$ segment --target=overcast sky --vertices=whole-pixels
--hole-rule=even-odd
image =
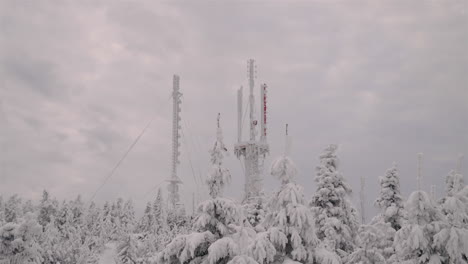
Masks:
[[[226,196],[241,199],[244,179],[239,161],[231,154],[236,137],[236,90],[246,83],[246,60],[256,58],[258,69],[257,85],[265,81],[269,86],[269,139],[272,154],[264,166],[267,173],[271,159],[281,154],[284,146],[284,124],[289,122],[293,143],[292,156],[301,171],[296,180],[303,185],[308,199],[315,190],[314,176],[319,154],[330,143],[340,144],[340,169],[358,197],[360,176],[367,177],[366,197],[369,211],[379,190],[378,179],[395,160],[399,166],[404,196],[416,189],[417,153],[423,151],[423,188],[429,191],[431,185],[436,185],[438,196],[443,194],[445,175],[454,168],[458,154],[468,152],[468,0],[388,1],[198,1],[28,1],[0,0],[0,194],[7,196],[17,192],[26,199],[38,199],[45,188],[59,199],[72,198],[81,193],[87,201],[150,119],[156,119],[116,172],[94,198],[99,202],[119,197],[132,198],[140,207],[153,197],[158,187],[164,188],[170,172],[172,108],[170,98],[173,73],[181,76],[183,139],[180,176],[185,183],[181,189],[190,212],[192,193],[204,199],[201,183],[209,164],[208,151],[215,139],[216,115],[221,111],[225,140],[231,151],[226,163],[234,176]],[[266,192],[276,189],[279,183],[267,174],[264,182]],[[468,173],[468,157],[462,164],[462,173]]]

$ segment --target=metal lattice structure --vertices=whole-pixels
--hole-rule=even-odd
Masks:
[[[266,84],[262,84],[260,88],[261,101],[260,108],[260,131],[257,131],[258,122],[255,117],[255,100],[254,93],[256,73],[255,62],[252,58],[248,62],[248,78],[250,91],[249,98],[249,140],[245,141],[242,140],[242,128],[243,108],[242,104],[243,96],[243,88],[241,87],[238,91],[238,141],[234,148],[234,152],[238,159],[243,159],[245,168],[245,181],[243,202],[245,203],[252,199],[260,196],[262,189],[262,174],[261,165],[269,151],[269,146],[267,142],[267,88]],[[258,132],[260,132],[260,136],[258,140],[257,139]]]
[[[172,95],[173,99],[173,115],[172,138],[172,160],[171,175],[168,181],[169,183],[168,188],[169,194],[168,199],[169,205],[169,209],[174,211],[178,209],[180,202],[179,186],[182,182],[177,173],[177,169],[180,162],[179,158],[180,156],[180,141],[179,143],[181,124],[180,126],[181,116],[181,98],[182,94],[180,91],[179,83],[180,79],[178,75],[174,75],[173,80],[173,91]]]

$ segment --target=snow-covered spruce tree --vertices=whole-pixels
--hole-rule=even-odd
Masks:
[[[372,222],[378,221],[382,221],[386,223],[390,223],[392,228],[397,231],[403,226],[404,222],[404,206],[403,199],[401,195],[399,179],[399,175],[396,163],[394,163],[392,167],[386,171],[385,176],[380,178],[380,184],[381,188],[379,196],[375,202],[375,205],[381,210],[381,214]]]
[[[379,227],[375,225],[361,225],[359,229],[359,233],[358,246],[354,252],[348,257],[347,263],[352,264],[386,264],[386,259],[383,254],[382,250],[378,246],[380,241],[384,235]]]
[[[56,211],[57,213],[57,207],[56,209],[55,205],[49,195],[48,191],[44,190],[43,193],[42,198],[39,205],[39,211],[38,220],[39,224],[43,226],[44,227],[49,223],[50,223],[52,217],[55,217]]]
[[[440,231],[444,221],[443,216],[433,203],[428,194],[423,191],[414,191],[409,197],[405,207],[408,216],[407,223],[395,234],[394,244],[396,255],[395,263],[413,264],[428,263],[432,264],[437,263],[444,263],[440,250],[436,248],[436,244],[434,244],[434,236]]]
[[[338,159],[336,153],[338,145],[329,145],[320,156],[320,163],[316,170],[317,174],[315,180],[317,183],[317,190],[310,203],[311,208],[315,221],[315,226],[318,238],[326,243],[328,248],[333,249],[343,258],[352,253],[354,249],[358,226],[356,212],[349,199],[352,190],[347,184],[338,169]]]
[[[5,205],[4,214],[5,222],[13,222],[17,223],[20,219],[22,216],[22,212],[21,208],[22,200],[17,194],[13,194],[6,202]]]
[[[117,256],[119,260],[119,263],[126,264],[134,264],[139,263],[141,262],[138,255],[138,248],[137,235],[133,234],[128,234],[121,244],[120,243],[117,249]]]
[[[42,227],[37,222],[34,214],[28,213],[21,219],[19,225],[12,222],[8,223],[0,228],[0,256],[6,257],[10,262],[12,264],[42,264],[43,259],[42,256],[42,250],[39,245],[38,241],[42,231]]]
[[[85,237],[91,241],[91,247],[95,248],[95,247],[99,248],[99,247],[103,246],[103,241],[101,238],[102,225],[100,215],[101,212],[94,202],[91,202],[91,203],[88,208],[84,218],[84,227]]]
[[[212,150],[210,151],[212,167],[208,176],[207,182],[211,199],[201,203],[198,208],[198,215],[194,225],[194,230],[191,234],[178,236],[159,254],[158,263],[196,263],[219,264],[226,263],[240,253],[241,249],[234,239],[234,234],[240,229],[235,229],[241,225],[241,211],[239,206],[231,200],[221,197],[225,185],[229,182],[230,174],[228,170],[223,167],[223,158],[227,150],[224,146],[222,139],[222,133],[218,121],[217,139]]]
[[[31,199],[27,200],[22,206],[22,214],[25,215],[28,213],[34,213],[36,209]]]
[[[309,208],[305,205],[305,201],[302,187],[294,182],[294,178],[297,173],[297,170],[292,160],[285,155],[273,162],[270,173],[281,181],[281,187],[274,195],[270,205],[270,211],[266,216],[264,226],[267,231],[259,233],[256,239],[249,247],[249,255],[259,263],[270,263],[290,259],[304,263],[313,263],[314,259],[314,250],[318,243],[314,228],[314,222]]]
[[[153,229],[154,229],[154,233],[158,233],[162,230],[167,228],[167,214],[164,205],[164,201],[161,189],[158,189],[158,191],[154,203],[153,201],[152,211],[154,220],[154,224]]]
[[[154,223],[154,215],[152,211],[152,206],[150,202],[149,201],[146,205],[144,212],[139,224],[138,231],[142,233],[150,233]]]
[[[447,220],[439,232],[435,235],[434,242],[435,247],[440,253],[444,259],[444,263],[463,264],[468,263],[468,192],[463,192],[464,188],[463,177],[460,173],[452,172],[447,177],[446,196],[442,200],[441,209]]]
[[[121,224],[123,229],[123,233],[128,234],[132,233],[134,231],[136,223],[135,220],[135,211],[133,203],[134,202],[130,199],[125,202],[125,203],[123,207],[123,213],[121,217]]]
[[[53,264],[58,262],[59,260],[58,256],[60,255],[61,243],[61,233],[55,225],[55,221],[54,216],[50,216],[48,224],[44,227],[44,231],[42,234],[40,243],[43,250],[43,254],[44,264]]]
[[[255,229],[262,230],[264,231],[262,226],[261,225],[261,224],[264,220],[266,214],[267,208],[267,200],[263,192],[261,192],[259,197],[252,198],[243,205],[244,214],[248,221]]]

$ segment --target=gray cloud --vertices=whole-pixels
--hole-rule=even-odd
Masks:
[[[439,196],[443,191],[443,176],[454,167],[456,156],[461,152],[468,153],[468,52],[464,46],[468,41],[466,1],[358,1],[222,2],[205,1],[196,3],[140,1],[21,2],[1,1],[0,52],[0,75],[4,117],[2,121],[2,159],[5,169],[0,192],[6,195],[17,192],[27,197],[39,197],[42,188],[47,188],[60,198],[70,198],[80,193],[90,196],[149,120],[155,116],[155,121],[116,173],[99,193],[96,200],[113,199],[118,196],[132,197],[141,205],[153,195],[154,187],[163,186],[169,171],[171,110],[169,98],[173,73],[181,74],[184,138],[181,172],[186,202],[190,204],[192,192],[201,192],[203,175],[208,167],[208,150],[214,140],[216,114],[221,111],[226,143],[232,146],[236,138],[235,91],[241,84],[245,85],[246,59],[252,57],[258,60],[258,82],[268,82],[270,89],[270,118],[269,129],[272,154],[267,162],[282,152],[284,123],[289,123],[294,140],[293,156],[301,172],[298,181],[304,185],[308,196],[314,192],[314,169],[320,152],[328,143],[340,143],[342,170],[356,192],[362,175],[368,178],[368,207],[379,191],[377,179],[395,161],[399,163],[405,195],[415,188],[416,152],[424,151],[424,189],[436,184]],[[228,195],[238,199],[244,177],[239,163],[232,154],[226,161],[234,176]],[[278,184],[267,175],[264,188],[272,191]]]

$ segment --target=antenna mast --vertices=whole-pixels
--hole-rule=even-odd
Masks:
[[[366,223],[365,206],[365,178],[366,177],[362,176],[360,178],[360,186],[361,184],[360,195],[361,219],[361,223],[364,224]]]
[[[418,153],[417,157],[418,159],[418,170],[417,181],[418,191],[421,191],[421,187],[422,173],[422,163],[423,153]]]
[[[260,88],[261,103],[260,106],[261,111],[260,122],[260,139],[257,141],[257,128],[258,122],[255,117],[255,99],[254,94],[256,71],[255,61],[249,58],[247,71],[249,86],[249,141],[242,141],[242,124],[243,112],[242,105],[243,95],[242,86],[238,91],[237,95],[238,105],[238,142],[235,146],[234,153],[240,160],[243,156],[245,169],[245,182],[243,203],[246,203],[260,196],[262,188],[262,183],[260,163],[263,163],[264,158],[269,152],[269,146],[267,142],[267,130],[266,126],[267,118],[267,88],[266,84],[262,84]]]
[[[179,123],[181,120],[180,114],[181,112],[181,99],[182,93],[180,93],[179,83],[180,79],[178,75],[173,75],[173,91],[172,95],[173,99],[173,116],[172,139],[172,169],[168,187],[169,195],[168,202],[169,206],[169,210],[177,211],[179,204],[180,200],[179,189],[179,184],[183,184],[177,174],[177,167],[180,162],[179,158],[180,154],[179,147],[180,149],[180,141],[179,143],[181,126]]]

